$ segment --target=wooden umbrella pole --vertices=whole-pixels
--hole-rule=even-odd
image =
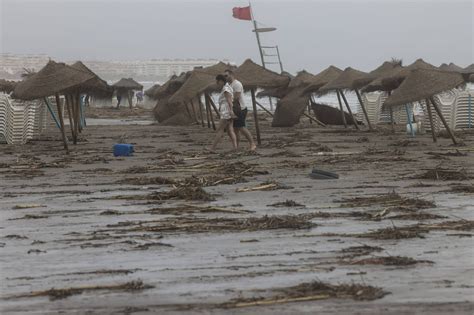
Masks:
[[[127,94],[128,96],[129,106],[131,110],[133,106],[132,105],[133,101],[132,96],[132,90],[128,90],[128,94]]]
[[[262,109],[272,117],[275,115],[270,111],[267,109],[257,101],[256,100],[256,105],[260,107]]]
[[[324,127],[326,127],[326,124],[323,123],[317,119],[305,113],[303,113],[303,115],[310,119],[312,121],[313,121],[318,124]]]
[[[370,122],[368,114],[362,99],[360,94],[358,90],[356,88],[355,91],[359,102],[363,111],[363,113],[367,121],[368,126],[370,131],[373,131],[373,128],[371,122]]]
[[[83,128],[82,127],[82,111],[80,98],[80,94],[78,93],[76,94],[77,110],[77,119],[78,133],[81,133]]]
[[[74,129],[72,113],[70,101],[68,95],[65,95],[65,106],[67,110],[69,121],[71,131],[71,135],[74,140]]]
[[[261,141],[259,124],[257,112],[257,104],[255,94],[255,89],[251,89],[251,93],[253,109],[253,113],[255,122],[256,133],[257,137],[257,141],[258,145],[261,145]]]
[[[206,95],[206,100],[208,104],[209,111],[209,115],[211,120],[211,125],[212,123],[213,130],[216,130],[216,128],[213,115],[211,107],[211,100],[209,95],[207,93]]]
[[[205,104],[206,116],[207,124],[208,128],[211,128],[209,113],[210,113],[209,109],[208,100],[207,102],[207,97],[205,94]]]
[[[430,107],[430,103],[429,99],[426,99],[426,103],[427,109],[428,114],[430,123],[431,132],[433,140],[433,142],[437,142],[437,140],[434,126],[431,109]]]
[[[354,125],[358,131],[359,129],[360,131],[359,125],[358,127],[357,121],[354,116],[347,100],[342,90],[339,91],[344,102],[349,113],[352,118]]]
[[[69,154],[67,139],[65,131],[64,122],[62,111],[60,98],[58,93],[55,94],[55,95],[57,107],[58,115],[59,116],[60,128],[64,146],[65,149],[67,154]]]
[[[196,111],[194,107],[194,104],[192,99],[191,98],[190,103],[193,114],[196,124],[199,124],[199,122]]]
[[[336,92],[338,100],[340,111],[342,116],[342,120],[345,127],[346,128],[348,127],[347,124],[345,117],[345,113],[343,109],[342,103],[339,91],[337,90]]]
[[[308,102],[307,108],[308,112],[308,113],[309,118],[311,114],[310,108],[310,104]],[[314,123],[313,122],[313,121],[310,117],[309,120],[310,124]]]
[[[188,107],[188,103],[187,102],[183,102],[183,104],[185,107],[187,113],[190,119],[191,117],[191,119],[194,117],[192,117]]]
[[[444,126],[451,138],[454,144],[456,145],[458,144],[452,131],[446,121],[443,115],[433,98],[432,96],[430,99],[431,103],[435,109],[442,122]]]
[[[199,95],[198,98],[199,108],[201,119],[201,124],[203,128],[205,126],[203,112],[203,106],[201,98],[201,95]]]
[[[219,111],[216,106],[212,98],[208,93],[207,96],[208,94],[208,99],[217,116],[220,120],[220,115]]]
[[[394,118],[393,109],[390,105],[389,109],[390,113],[390,117],[391,127],[392,133],[395,133],[395,125]],[[389,96],[391,95],[391,91],[388,91],[387,94]]]
[[[77,122],[76,119],[77,115],[76,112],[76,108],[74,98],[75,97],[71,94],[67,96],[67,97],[71,105],[72,117],[72,127],[74,131],[73,134],[72,141],[73,139],[73,144],[76,144],[77,142],[77,130],[76,126]]]

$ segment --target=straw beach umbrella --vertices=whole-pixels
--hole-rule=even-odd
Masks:
[[[61,132],[65,149],[68,150],[67,139],[65,133],[62,111],[59,94],[65,94],[66,101],[70,100],[75,110],[79,111],[79,92],[80,86],[94,79],[93,75],[84,71],[79,70],[62,63],[57,63],[53,61],[49,61],[46,66],[36,73],[29,76],[25,79],[17,84],[13,93],[13,97],[25,100],[41,99],[45,99],[47,106],[49,104],[46,99],[48,96],[55,95],[59,118]],[[75,144],[77,140],[74,136],[73,140]]]
[[[359,102],[361,106],[366,119],[368,123],[369,130],[373,130],[372,126],[370,121],[366,110],[359,93],[357,89],[354,89],[355,82],[359,82],[362,80],[368,80],[370,77],[368,73],[364,72],[348,67],[336,78],[325,85],[319,88],[318,93],[323,94],[335,91],[342,98],[351,117],[354,117],[354,116],[345,96],[343,90],[355,90],[358,97]],[[353,118],[354,125],[358,131],[359,127],[357,123],[355,118]]]
[[[267,69],[255,63],[251,59],[246,59],[243,64],[233,71],[235,78],[241,82],[245,90],[250,90],[252,99],[253,111],[258,145],[261,141],[259,125],[257,113],[257,104],[255,92],[257,88],[270,88],[283,87],[288,85],[290,80],[289,76],[282,75]],[[258,106],[263,107],[259,103]]]
[[[440,65],[439,69],[443,71],[448,71],[462,73],[464,72],[464,69],[462,67],[458,66],[455,64],[451,62],[449,65],[445,63],[444,63],[441,65]]]
[[[0,92],[11,93],[14,89],[16,85],[16,83],[15,81],[3,80],[5,79],[0,79]]]
[[[304,89],[303,93],[308,94],[314,93],[318,91],[321,87],[325,85],[329,82],[337,78],[342,72],[342,70],[332,65],[327,68],[313,77],[308,83],[308,87]]]
[[[304,70],[298,73],[290,82],[287,87],[281,88],[273,89],[275,95],[281,96],[276,109],[274,117],[272,122],[272,126],[277,127],[281,127],[292,126],[298,123],[300,116],[304,115],[310,119],[310,123],[315,122],[323,126],[326,126],[315,118],[311,116],[310,105],[310,99],[311,95],[302,93],[313,80],[316,76]],[[308,114],[304,113],[306,108],[308,109]]]
[[[431,128],[434,142],[436,139],[430,106],[430,102],[436,111],[448,133],[451,137],[454,144],[457,144],[456,140],[441,112],[432,96],[457,87],[465,83],[463,76],[459,73],[436,70],[420,69],[415,69],[410,72],[402,83],[391,95],[385,102],[384,105],[390,107],[402,105],[417,101],[426,100],[427,108],[430,120]]]
[[[149,88],[146,90],[145,90],[144,94],[149,97],[152,98],[154,98],[154,96],[157,91],[160,87],[162,85],[158,84],[155,84]]]
[[[117,90],[117,94],[124,95],[126,95],[128,99],[130,109],[131,107],[132,109],[132,91],[135,90],[142,90],[143,86],[131,78],[122,78],[117,82],[112,85],[113,88]]]

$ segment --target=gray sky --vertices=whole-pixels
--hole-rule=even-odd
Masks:
[[[249,57],[258,62],[259,57],[251,22],[233,19],[231,11],[233,6],[246,6],[249,2],[237,0],[153,0],[95,0],[0,0],[1,32],[0,50],[4,53],[45,53],[59,60],[124,60],[162,58],[209,58],[228,59],[239,63]],[[307,0],[253,0],[252,4],[256,19],[265,25],[278,27],[278,31],[264,34],[262,43],[279,45],[285,69],[293,72],[303,69],[315,73],[332,64],[342,68],[349,66],[367,71],[372,69],[391,57],[402,58],[407,65],[419,57],[436,65],[445,62],[455,62],[463,67],[474,62],[474,0]]]

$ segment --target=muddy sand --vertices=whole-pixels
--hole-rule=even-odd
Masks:
[[[114,314],[315,314],[472,314],[474,307],[473,245],[474,225],[474,132],[459,133],[465,146],[452,146],[449,139],[442,138],[434,145],[429,134],[411,138],[401,131],[393,134],[385,126],[372,133],[339,127],[321,128],[305,120],[295,128],[270,128],[270,120],[262,114],[262,145],[256,154],[243,151],[231,153],[227,142],[215,154],[203,151],[215,133],[198,125],[182,128],[161,126],[153,123],[149,111],[103,110],[89,112],[89,125],[69,155],[64,154],[57,130],[23,146],[0,145],[0,245],[1,285],[0,308],[2,314],[63,313]],[[112,157],[112,145],[119,142],[133,143],[136,151],[133,157]],[[340,179],[320,180],[309,177],[312,168],[336,172]]]

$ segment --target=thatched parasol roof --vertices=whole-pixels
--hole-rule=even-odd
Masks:
[[[14,90],[17,83],[18,82],[6,80],[2,79],[0,79],[0,92],[10,93],[11,92]]]
[[[292,78],[288,86],[289,88],[293,88],[302,86],[306,86],[308,85],[314,80],[315,76],[312,74],[304,70],[303,70],[299,72],[298,73],[293,79]]]
[[[272,127],[289,127],[293,126],[298,123],[301,116],[305,110],[309,103],[309,95],[304,95],[302,94],[305,87],[295,87],[277,103],[277,107],[272,121]]]
[[[284,98],[292,89],[299,87],[305,87],[314,79],[314,75],[311,74],[305,70],[298,72],[297,76],[292,76],[288,73],[282,74],[289,77],[290,81],[287,86],[283,86],[271,88],[268,88],[258,93],[257,97],[261,98],[266,97]]]
[[[457,72],[461,73],[464,72],[464,69],[451,62],[449,65],[445,63],[444,63],[441,65],[440,65],[439,69],[443,71],[448,71]]]
[[[236,68],[237,67],[229,64],[224,63],[222,61],[218,63],[217,64],[200,69],[195,69],[195,70],[209,74],[213,75],[215,76],[219,74],[223,74],[225,71],[226,70],[230,69],[231,70],[235,70]]]
[[[471,83],[474,83],[474,74],[470,74],[467,81]]]
[[[368,75],[364,77],[354,80],[351,88],[354,90],[358,90],[362,88],[371,82],[377,79],[378,78],[391,73],[395,70],[402,68],[401,66],[401,62],[395,61],[385,61],[384,63],[372,71],[368,73]]]
[[[474,74],[474,64],[472,64],[463,69],[463,72],[469,74]]]
[[[348,67],[336,78],[320,88],[319,91],[323,93],[332,91],[337,90],[352,89],[355,81],[357,80],[366,79],[369,77],[369,73],[364,72]]]
[[[422,59],[419,59],[410,65],[406,67],[395,67],[391,70],[388,71],[369,83],[369,84],[362,89],[363,92],[386,91],[390,91],[396,89],[405,78],[412,70],[419,69],[429,69],[436,70],[437,68],[431,64],[427,63]]]
[[[197,70],[194,70],[189,77],[184,83],[173,95],[169,100],[170,103],[185,102],[197,97],[203,90],[215,81],[215,75]]]
[[[152,86],[146,90],[145,90],[144,94],[149,97],[153,98],[154,96],[154,95],[160,87],[162,85],[158,84],[155,84]]]
[[[264,68],[251,60],[247,59],[244,63],[237,68],[234,72],[235,77],[242,83],[245,89],[267,88],[283,86],[288,84],[289,78]]]
[[[96,74],[80,61],[77,61],[77,62],[71,65],[71,67],[77,70],[79,70],[92,75],[95,77],[83,84],[81,84],[80,89],[86,92],[92,92],[92,93],[96,92],[101,93],[108,92],[112,93],[113,89],[108,85],[106,81],[103,80]]]
[[[463,84],[464,80],[461,74],[454,72],[448,72],[439,70],[415,69],[410,72],[406,78],[384,103],[384,106],[393,106],[402,105],[417,101],[423,100],[437,94],[454,88]]]
[[[327,68],[318,74],[313,76],[313,78],[306,89],[304,89],[303,94],[308,94],[316,92],[319,88],[325,85],[339,76],[342,72],[342,70],[332,65]]]
[[[13,95],[16,98],[27,100],[37,99],[53,95],[53,94],[62,92],[62,91],[76,87],[94,78],[93,75],[73,68],[63,63],[57,63],[53,61],[49,61],[40,71],[28,77],[16,85]]]
[[[122,78],[117,82],[112,85],[113,87],[117,89],[130,90],[139,90],[143,89],[143,86],[131,78]]]

